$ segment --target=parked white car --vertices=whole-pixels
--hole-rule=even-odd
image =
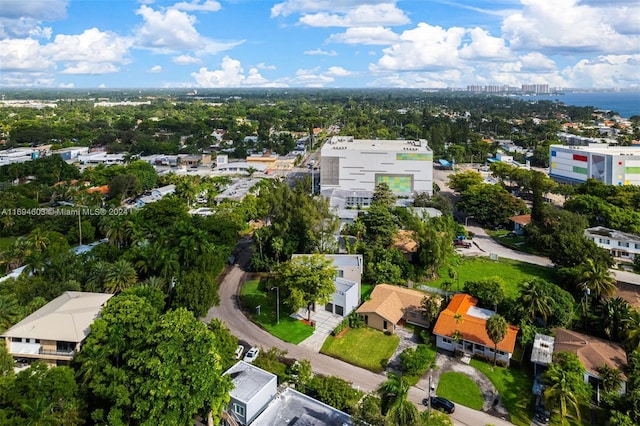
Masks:
[[[258,356],[259,352],[259,348],[255,347],[251,347],[247,352],[244,357],[244,361],[246,362],[253,363]]]
[[[235,357],[236,359],[240,359],[241,358],[243,354],[245,349],[243,345],[238,345],[237,349],[235,351]]]

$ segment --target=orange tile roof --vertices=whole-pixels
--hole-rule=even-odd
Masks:
[[[523,215],[513,216],[508,218],[509,220],[524,226],[528,225],[531,221],[531,216],[530,214],[527,214]]]
[[[109,190],[109,189],[108,185],[102,185],[104,186],[92,187],[87,189],[86,191],[89,193],[99,192],[102,194],[107,194]]]
[[[473,316],[467,314],[469,308],[476,306],[478,300],[470,295],[464,294],[455,294],[446,309],[440,314],[434,328],[433,333],[441,336],[452,337],[456,329],[459,330],[462,339],[489,347],[493,348],[494,344],[489,337],[486,331],[486,320]],[[510,353],[513,353],[519,328],[508,324],[506,337],[497,345],[498,350]],[[457,323],[456,321],[456,314],[461,315]]]
[[[599,375],[598,370],[603,364],[607,364],[609,367],[616,368],[623,372],[627,368],[626,354],[623,348],[618,344],[607,340],[565,329],[554,329],[555,334],[554,353],[566,351],[576,354],[584,366],[587,371],[595,375]],[[623,373],[623,380],[627,379]]]
[[[409,310],[413,311],[420,310],[421,301],[427,294],[419,291],[393,285],[385,284],[377,284],[371,294],[370,300],[363,303],[357,310],[358,314],[375,313],[392,323],[395,324],[404,316],[405,312]]]

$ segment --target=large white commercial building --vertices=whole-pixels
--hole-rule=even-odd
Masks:
[[[562,182],[569,182],[580,183],[585,182],[589,177],[611,185],[640,185],[640,147],[622,147],[599,144],[593,144],[586,146],[550,145],[550,163],[549,176],[555,180]]]
[[[357,193],[368,192],[372,194],[378,184],[385,182],[396,195],[407,196],[415,192],[433,194],[433,154],[426,140],[357,140],[350,136],[334,136],[322,146],[321,153],[320,185],[322,194],[334,189]]]

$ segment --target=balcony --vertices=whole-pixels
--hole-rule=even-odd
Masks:
[[[75,351],[74,349],[66,350],[58,350],[60,349],[52,350],[44,349],[40,348],[38,352],[41,355],[56,357],[66,357],[71,358],[75,355]]]

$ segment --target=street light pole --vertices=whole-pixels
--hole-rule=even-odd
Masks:
[[[427,398],[428,404],[427,403],[429,415],[431,412],[431,393],[433,389],[434,391],[434,385],[432,381],[433,380],[432,376],[432,372],[430,371],[429,381],[428,396]]]
[[[280,315],[279,308],[279,287],[275,286],[270,289],[272,291],[275,289],[277,297],[277,304],[276,308],[277,318],[277,324],[279,324]]]

